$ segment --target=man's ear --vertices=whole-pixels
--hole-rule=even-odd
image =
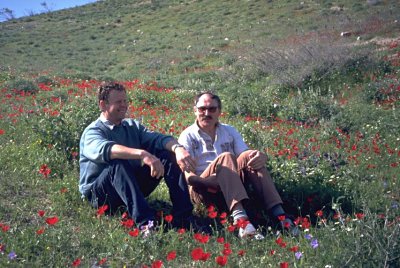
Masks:
[[[104,100],[100,100],[99,103],[99,107],[102,112],[106,110],[106,101]]]
[[[193,108],[194,113],[196,113],[197,109],[196,105],[195,107],[194,105]]]

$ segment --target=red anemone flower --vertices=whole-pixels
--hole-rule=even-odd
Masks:
[[[288,268],[289,267],[289,263],[287,262],[283,262],[281,263],[280,264],[280,268]]]
[[[77,259],[73,261],[72,266],[74,267],[78,267],[81,263],[81,259],[79,258],[77,258]]]
[[[225,266],[227,262],[228,259],[226,255],[222,256],[217,256],[216,259],[216,263],[221,266]]]
[[[138,228],[135,228],[135,229],[128,232],[129,235],[133,237],[137,237],[139,234],[140,233]]]
[[[170,261],[175,259],[176,257],[176,251],[170,251],[167,255],[167,261]]]
[[[107,211],[108,207],[108,205],[106,204],[98,208],[97,212],[97,216],[101,216],[102,215]]]
[[[171,215],[166,215],[164,218],[167,223],[171,223],[173,219],[173,216]]]
[[[46,219],[46,223],[49,225],[55,225],[59,220],[60,219],[56,216],[52,217],[50,217]]]
[[[163,262],[161,260],[157,260],[153,262],[151,267],[154,268],[161,268],[163,266]]]

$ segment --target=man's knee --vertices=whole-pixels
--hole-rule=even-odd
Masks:
[[[237,161],[237,158],[233,153],[229,152],[226,152],[222,153],[217,157],[223,159],[227,159],[231,160],[235,162]]]
[[[249,150],[247,150],[243,152],[237,157],[237,162],[239,167],[242,168],[246,167],[248,162],[249,162],[250,158],[250,153],[253,151]]]
[[[219,165],[226,167],[230,167],[232,169],[236,170],[238,166],[237,157],[233,154],[229,152],[225,152],[221,154],[220,154],[217,159],[217,170]]]

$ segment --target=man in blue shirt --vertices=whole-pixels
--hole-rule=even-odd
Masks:
[[[188,224],[185,220],[191,219],[193,206],[190,199],[186,182],[182,174],[180,167],[184,168],[190,156],[188,152],[182,148],[175,150],[181,146],[173,137],[151,131],[133,119],[125,118],[128,107],[128,99],[124,86],[114,82],[108,82],[101,85],[98,92],[98,102],[101,112],[100,117],[89,125],[83,132],[80,142],[80,175],[79,190],[83,197],[87,198],[96,209],[103,205],[108,205],[110,212],[114,212],[123,206],[127,209],[130,216],[137,224],[145,226],[155,219],[155,212],[148,204],[146,198],[158,185],[161,177],[163,177],[168,188],[173,208],[172,213],[176,223]]]

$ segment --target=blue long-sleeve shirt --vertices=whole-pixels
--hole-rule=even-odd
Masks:
[[[164,150],[166,144],[174,137],[155,132],[149,130],[134,119],[124,119],[120,125],[112,125],[101,116],[97,120],[91,123],[84,131],[80,140],[80,175],[79,190],[83,196],[87,196],[93,183],[106,166],[109,164],[111,147],[115,144],[123,145],[132,148],[145,150],[152,154],[159,150]],[[141,160],[126,160],[134,167],[141,167]]]

